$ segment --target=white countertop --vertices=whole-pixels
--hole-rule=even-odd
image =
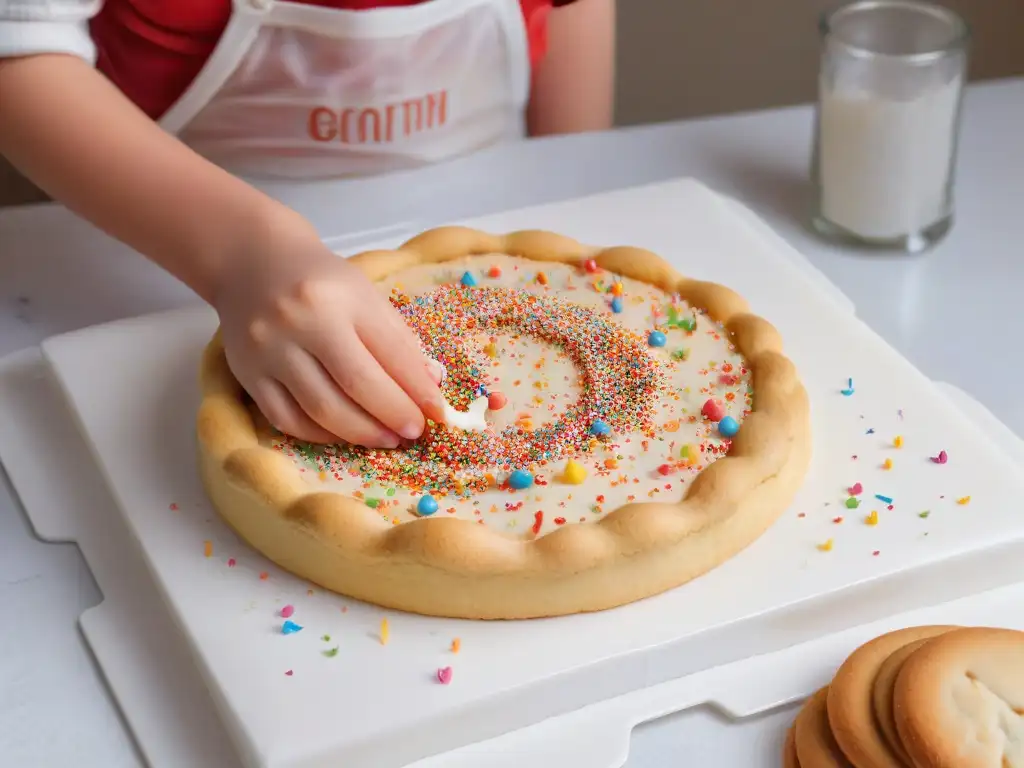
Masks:
[[[975,397],[1018,434],[1024,434],[1024,399],[1008,397],[1002,392],[1024,367],[1004,341],[1024,337],[1024,314],[1017,309],[1024,286],[1024,218],[1019,211],[1024,182],[1024,78],[971,87],[967,97],[957,185],[956,224],[947,239],[932,252],[916,257],[859,254],[826,246],[805,229],[811,192],[807,178],[813,111],[805,107],[631,129],[611,133],[525,142],[420,172],[359,182],[271,186],[270,191],[308,216],[328,238],[379,228],[374,240],[393,231],[403,234],[446,221],[682,176],[692,176],[747,203],[854,301],[859,315],[929,377],[954,384]],[[140,760],[75,624],[80,613],[102,599],[76,547],[44,544],[34,539],[16,501],[0,486],[0,605],[7,624],[0,640],[0,763],[15,765],[139,766]],[[55,205],[0,211],[0,356],[36,344],[55,333],[196,301],[190,292],[128,250],[116,245]],[[752,764],[741,755],[762,754],[789,713],[774,714],[739,738],[722,738],[719,718],[706,712],[690,712],[639,728],[629,766],[654,768],[672,757],[700,755],[706,765]]]

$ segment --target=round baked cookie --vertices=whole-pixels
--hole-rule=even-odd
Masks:
[[[593,248],[558,234],[528,230],[499,236],[456,226],[424,232],[393,251],[368,251],[352,258],[418,334],[426,354],[445,365],[442,387],[451,414],[446,424],[429,423],[421,439],[392,451],[304,444],[274,431],[231,373],[218,331],[203,354],[197,430],[200,472],[211,503],[239,535],[278,566],[330,590],[393,609],[457,618],[520,619],[608,609],[674,588],[721,564],[757,539],[790,503],[808,469],[811,447],[808,397],[773,325],[751,313],[745,300],[726,287],[681,276],[653,252],[631,247]]]
[[[922,626],[900,629],[880,636],[866,643],[853,652],[839,668],[829,688],[828,716],[832,732],[842,751],[856,768],[904,768],[904,762],[890,747],[882,735],[873,709],[872,696],[873,686],[880,669],[887,658],[894,652],[909,643],[943,634],[955,628],[943,626]]]
[[[827,709],[828,687],[824,687],[817,692],[807,701],[797,717],[794,725],[795,735],[795,747],[800,768],[850,768],[850,764],[836,742],[830,728]]]
[[[909,643],[896,650],[886,658],[879,669],[872,687],[872,704],[877,724],[886,742],[892,751],[906,766],[912,766],[912,762],[901,742],[897,731],[893,709],[893,689],[898,674],[906,659],[933,638],[924,638]]]
[[[917,768],[1024,768],[1024,633],[1014,630],[991,628],[966,628],[951,632],[928,643],[906,659],[896,679],[893,696],[895,717],[900,739]]]
[[[783,748],[783,755],[782,764],[783,768],[801,768],[796,750],[795,735],[795,724],[788,729]]]

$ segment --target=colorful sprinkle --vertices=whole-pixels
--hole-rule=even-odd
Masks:
[[[204,543],[204,557],[209,558],[213,556],[213,542],[207,539]]]
[[[603,437],[609,435],[611,430],[610,426],[602,420],[595,420],[591,425],[589,432],[594,436]]]
[[[852,496],[845,501],[845,506],[850,509],[854,509],[858,508],[861,502],[856,498]]]
[[[387,618],[383,618],[380,623],[379,636],[380,645],[386,645],[389,639],[389,626]]]
[[[437,669],[437,679],[440,684],[447,685],[451,683],[453,674],[453,669],[449,666]]]
[[[724,418],[726,414],[724,405],[721,401],[713,399],[708,399],[703,405],[701,411],[702,416],[713,422],[719,422]]]
[[[495,279],[501,277],[502,271],[500,267],[496,265],[494,265],[489,268],[488,272],[488,276]]]
[[[885,496],[876,494],[875,497],[877,500],[881,501],[886,504],[893,504],[893,498]]]
[[[288,635],[301,631],[304,628],[291,620],[287,620],[283,622],[281,629],[281,634]]]
[[[834,540],[830,538],[824,542],[817,545],[818,549],[823,552],[827,552],[832,551],[834,544]]]
[[[452,640],[451,644],[450,649],[452,653],[459,653],[461,646],[461,639],[457,637]]]
[[[840,393],[844,396],[851,396],[854,392],[853,379],[849,378],[845,389],[840,390]]]
[[[902,436],[897,435],[893,441],[893,447],[900,449],[903,445],[903,440]]]
[[[648,336],[648,342],[649,346],[657,348],[664,347],[667,342],[667,337],[660,331],[652,331]]]
[[[624,307],[623,301],[621,297],[616,296],[611,300],[610,305],[611,310],[615,313],[618,314],[622,312]]]
[[[232,568],[236,566],[237,562],[235,558],[229,558],[227,561],[227,567]]]
[[[331,648],[321,651],[322,655],[328,658],[333,658],[337,656],[339,652],[339,646],[335,646]]]
[[[928,518],[930,514],[930,510],[926,510],[919,513],[917,514],[920,518],[924,519]]]
[[[502,392],[493,392],[488,395],[488,410],[496,412],[504,408],[507,403],[507,398]]]
[[[730,438],[736,435],[739,430],[739,424],[732,416],[725,416],[718,424],[718,430],[721,435],[726,438]]]
[[[581,463],[573,459],[569,459],[563,469],[561,477],[564,483],[576,485],[581,484],[585,479],[587,474],[586,470]]]
[[[534,476],[529,471],[518,469],[509,474],[508,483],[511,488],[517,490],[523,490],[534,484]]]
[[[870,526],[874,526],[878,524],[879,520],[878,511],[872,511],[865,519],[865,524]]]
[[[294,615],[295,610],[294,606],[289,604],[284,606],[280,611],[280,617],[287,619]]]
[[[460,281],[462,286],[467,287],[473,287],[477,285],[477,281],[470,271],[466,271],[462,276]]]
[[[432,496],[426,495],[419,499],[416,508],[417,514],[421,516],[430,516],[437,512],[439,506],[436,499]]]
[[[886,458],[882,464],[882,468],[886,470],[891,470],[893,467],[893,462],[891,458]]]
[[[971,496],[967,496],[961,497],[957,499],[957,505],[965,505],[969,504],[971,500]]]
[[[585,272],[590,274],[594,274],[599,271],[599,267],[597,263],[594,259],[587,259],[583,265]]]
[[[860,495],[863,491],[863,486],[859,481],[852,486],[848,490],[849,495],[854,496]]]
[[[948,460],[947,454],[945,450],[941,450],[937,456],[931,458],[931,462],[938,464],[946,464]]]

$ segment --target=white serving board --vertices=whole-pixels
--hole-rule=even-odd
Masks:
[[[813,397],[816,449],[813,470],[791,511],[745,553],[688,586],[616,611],[544,621],[484,624],[399,615],[316,591],[271,567],[220,524],[204,499],[193,468],[196,359],[215,322],[210,312],[190,310],[107,325],[50,340],[43,348],[78,418],[111,491],[189,642],[245,761],[267,766],[394,766],[495,736],[612,697],[916,608],[1009,583],[1021,548],[981,551],[1024,534],[1015,503],[1024,488],[1012,461],[911,366],[851,315],[846,307],[720,199],[690,181],[494,216],[468,223],[494,231],[536,227],[558,230],[593,243],[643,245],[659,252],[687,273],[731,285],[780,329]],[[875,528],[858,522],[865,510],[845,510],[843,489],[856,482],[896,500]],[[285,602],[294,604],[304,632],[283,637],[275,613]],[[759,702],[743,697],[748,711],[780,704],[778,692],[758,686]],[[456,680],[447,688],[432,682],[437,666],[454,666]],[[375,638],[381,617],[389,616],[392,640],[384,647]],[[949,450],[950,462],[940,467],[927,460],[941,449]],[[462,650],[456,657],[447,650],[452,637],[462,638]],[[856,391],[850,398],[838,394],[852,376]],[[330,660],[319,653],[337,642],[341,650]],[[835,548],[824,554],[814,546],[831,537]],[[975,554],[938,566],[933,564],[965,551]],[[904,449],[888,447],[896,433],[905,437]],[[214,557],[203,557],[203,540],[213,541]],[[879,468],[887,455],[897,463],[891,472]],[[952,499],[969,494],[973,502],[960,507]]]
[[[82,631],[102,668],[149,765],[161,767],[231,768],[239,763],[180,633],[172,624],[137,546],[131,539],[38,349],[0,359],[0,412],[6,417],[0,435],[0,456],[38,535],[48,541],[77,541],[104,595],[103,603],[83,613]],[[823,683],[849,651],[868,638],[902,625],[943,623],[1007,625],[1008,617],[1024,617],[1024,586],[1017,585],[862,626],[772,654],[760,656],[621,696],[496,738],[417,762],[412,768],[617,768],[633,753],[633,726],[707,701],[730,702],[733,710],[749,710],[742,697],[756,678],[759,689],[771,688],[777,699],[803,699]],[[766,719],[723,720],[698,709],[674,724],[674,731],[695,738],[686,749],[691,764],[744,765],[753,768],[777,768],[782,737],[793,715],[791,706]],[[1021,456],[1021,442],[978,404],[944,385],[938,385],[1011,455]],[[62,482],[53,482],[53,466],[63,467]]]

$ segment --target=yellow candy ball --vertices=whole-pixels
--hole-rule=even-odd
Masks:
[[[562,477],[563,481],[569,484],[579,484],[583,482],[587,474],[585,468],[577,461],[570,459],[567,462],[563,470]]]

